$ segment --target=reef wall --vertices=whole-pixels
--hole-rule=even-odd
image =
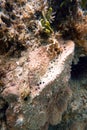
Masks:
[[[0,2],[0,129],[3,130],[66,130],[87,130],[87,22],[86,7],[87,3],[81,3],[84,10],[82,10],[80,5],[80,1],[76,0],[69,1],[59,0],[54,1],[52,0],[2,0]]]

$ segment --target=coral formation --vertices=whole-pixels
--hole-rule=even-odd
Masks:
[[[28,46],[30,47],[33,46],[33,47],[36,46],[38,47],[43,39],[42,37],[40,39],[40,34],[41,32],[41,36],[44,35],[50,34],[51,33],[55,33],[55,28],[56,26],[56,31],[60,31],[66,38],[68,34],[70,34],[68,38],[69,38],[75,41],[75,43],[79,45],[85,49],[86,48],[87,24],[87,16],[82,13],[84,12],[80,9],[79,4],[80,3],[76,1],[78,0],[69,1],[69,2],[66,0],[65,2],[60,0],[55,1],[55,2],[51,0],[47,1],[41,0],[40,2],[39,0],[33,1],[32,0],[30,1],[24,0],[26,1],[3,1],[1,0],[0,9],[1,7],[0,16],[0,38],[0,42],[2,45],[0,51],[1,49],[1,54],[6,53],[8,52],[8,56],[10,54],[15,54],[16,56],[20,56],[20,51],[24,49]],[[52,34],[51,36],[48,37],[52,37]],[[34,37],[37,36],[37,38]],[[45,32],[46,34],[43,33]]]
[[[7,126],[9,130],[13,127],[16,130],[20,128],[21,130],[26,129],[24,130],[30,129],[32,130],[37,129],[37,130],[42,128],[47,123],[56,124],[61,121],[62,114],[67,108],[68,101],[69,101],[72,94],[72,93],[68,86],[68,80],[70,76],[69,72],[70,70],[70,65],[72,60],[74,48],[74,43],[71,41],[67,41],[66,46],[65,44],[64,50],[59,56],[59,54],[51,58],[46,47],[42,46],[38,48],[37,48],[30,52],[28,51],[21,57],[20,58],[15,60],[15,61],[10,60],[9,63],[6,63],[5,68],[6,68],[6,72],[5,76],[2,76],[2,80],[4,83],[4,89],[1,93],[1,96],[9,103],[9,107],[6,111],[7,122],[6,121],[5,125],[8,124],[8,126]],[[65,60],[67,64],[66,66],[65,64]],[[57,100],[54,99],[58,98],[57,99]]]
[[[84,52],[82,50],[82,54],[83,53],[87,53],[87,38],[86,40],[87,34],[87,14],[84,14],[84,11],[79,7],[83,5],[79,5],[82,3],[85,6],[87,2],[85,1],[81,1],[81,3],[78,1],[77,0],[67,1],[68,0],[64,1],[58,0],[54,2],[53,0],[49,0],[49,3],[55,13],[54,23],[52,24],[55,24],[57,30],[61,30],[60,31],[65,39],[72,39],[76,44],[77,47],[78,45],[78,49],[80,47],[84,49]]]
[[[76,77],[72,78],[74,74],[73,66],[76,67],[75,63],[78,65],[80,59],[87,55],[87,4],[86,0],[49,0],[0,0],[0,129],[17,130],[25,130],[29,129],[34,130],[46,130],[50,129],[49,125],[57,125],[56,128],[60,130],[61,129],[68,129],[72,130],[77,129],[85,130],[87,126],[87,105],[86,101],[87,97],[87,84],[86,80],[87,76],[86,72],[81,74],[77,73]],[[76,124],[81,125],[77,128]],[[86,68],[84,64],[80,64],[82,65]],[[80,70],[75,68],[76,71]],[[73,62],[71,67],[72,60]]]
[[[11,51],[8,53],[16,53],[18,51],[23,50],[30,39],[32,39],[32,37],[31,33],[28,32],[32,32],[32,28],[33,29],[35,25],[34,24],[35,17],[34,15],[36,10],[34,4],[33,6],[34,2],[28,2],[27,0],[23,1],[14,1],[16,0],[12,1],[13,0],[5,1],[1,0],[0,3],[0,9],[1,7],[0,16],[0,42],[2,45],[1,47],[0,45],[1,54],[5,52]],[[31,30],[30,28],[31,26]]]

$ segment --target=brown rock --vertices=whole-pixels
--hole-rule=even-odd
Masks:
[[[3,92],[2,91],[2,95],[9,105],[8,109],[6,111],[7,125],[9,130],[18,130],[16,129],[25,130],[29,129],[34,130],[38,130],[49,127],[45,124],[49,124],[49,123],[53,125],[58,123],[62,120],[61,119],[63,112],[67,109],[67,105],[72,93],[69,87],[67,87],[68,85],[68,81],[70,77],[70,66],[73,56],[74,47],[74,43],[72,41],[68,41],[64,48],[63,47],[63,52],[55,57],[51,61],[50,57],[47,52],[46,47],[41,47],[31,52],[27,52],[26,56],[25,57],[27,58],[23,58],[25,62],[21,61],[23,62],[23,64],[19,65],[20,59],[16,60],[17,67],[12,70],[8,69],[10,70],[7,72],[5,77],[3,77],[4,85],[5,83],[5,88]]]

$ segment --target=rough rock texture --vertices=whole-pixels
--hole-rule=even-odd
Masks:
[[[7,70],[6,74],[5,75],[2,79],[3,80],[5,89],[1,94],[2,96],[8,104],[8,108],[6,109],[5,114],[6,122],[4,122],[4,123],[9,130],[16,130],[18,129],[25,130],[29,129],[34,130],[44,129],[46,130],[45,125],[47,128],[47,124],[57,125],[61,120],[63,112],[67,109],[67,105],[72,93],[69,87],[68,82],[68,81],[70,77],[70,66],[72,61],[74,50],[74,43],[71,41],[67,41],[67,43],[62,47],[63,51],[52,60],[48,54],[49,54],[46,45],[45,47],[41,47],[29,53],[28,50],[24,55],[24,56],[15,61],[15,62],[11,60],[5,66]],[[3,128],[3,124],[2,123],[1,128]]]
[[[72,97],[68,104],[68,106],[67,111],[63,114],[62,118],[61,123],[57,124],[59,125],[54,126],[50,126],[49,129],[49,130],[53,129],[51,130],[61,130],[59,129],[66,130],[86,130],[87,128],[87,56],[83,57],[82,56],[79,60],[78,64],[74,65],[72,65],[72,68],[71,77],[69,81],[70,87],[72,91]]]
[[[70,130],[75,130],[73,129],[78,130],[78,129],[81,130],[86,130],[87,128],[87,56],[85,57],[81,57],[79,60],[78,64],[72,67],[72,71],[73,71],[70,83],[71,88],[73,92],[73,95],[70,103],[68,108],[68,112],[69,116],[71,113],[71,120],[70,118],[67,120],[70,120]]]
[[[56,0],[54,3],[54,0],[0,0],[0,130],[63,130],[87,130],[87,19],[86,8],[80,6],[79,0],[70,0],[72,1],[64,0]],[[83,6],[87,6],[87,2],[82,1]]]

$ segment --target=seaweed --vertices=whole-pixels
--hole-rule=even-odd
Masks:
[[[43,18],[40,20],[43,30],[46,34],[49,34],[53,32],[53,30],[50,23],[51,23],[51,20],[52,16],[51,18],[52,14],[52,8],[50,7],[46,13],[43,11],[42,10],[42,14]]]

